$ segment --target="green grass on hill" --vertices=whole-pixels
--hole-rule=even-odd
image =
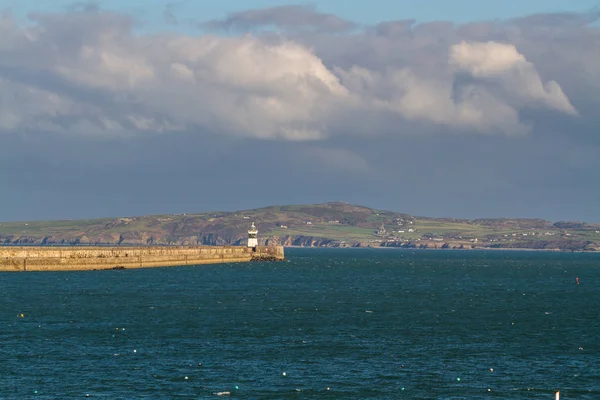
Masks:
[[[373,230],[344,225],[318,224],[292,227],[287,229],[278,228],[272,229],[265,233],[268,235],[287,236],[310,236],[326,238],[342,241],[356,241],[356,242],[380,239],[375,235],[373,234]]]
[[[259,235],[263,237],[275,236],[312,237],[351,243],[377,241],[395,237],[404,240],[415,240],[429,236],[445,239],[467,240],[477,238],[482,242],[489,238],[497,242],[512,243],[516,241],[555,241],[576,240],[600,243],[600,225],[573,223],[563,223],[560,229],[549,222],[541,220],[507,219],[458,220],[445,218],[440,219],[415,216],[342,203],[336,202],[326,204],[273,206],[257,209],[232,212],[210,212],[204,213],[96,219],[87,220],[14,222],[0,224],[0,236],[5,243],[38,243],[47,237],[52,237],[53,243],[63,243],[87,237],[89,241],[113,240],[120,235],[127,240],[144,240],[150,236],[154,243],[171,243],[179,238],[202,238],[206,237],[219,238],[219,243],[243,240],[251,222],[256,222],[259,228]],[[388,234],[385,238],[374,234],[383,222]],[[544,235],[547,231],[553,235]]]

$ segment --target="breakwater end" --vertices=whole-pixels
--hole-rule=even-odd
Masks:
[[[230,246],[140,246],[132,247],[110,246],[106,247],[94,246],[8,246],[0,248],[0,271],[65,271],[88,270],[125,269],[211,264],[258,261],[285,261],[283,246],[258,246],[254,247]]]

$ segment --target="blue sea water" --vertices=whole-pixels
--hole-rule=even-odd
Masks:
[[[234,399],[554,399],[554,391],[561,389],[561,399],[600,399],[600,254],[497,251],[426,251],[347,249],[287,249],[288,263],[252,263],[132,270],[46,273],[9,273],[0,275],[0,399],[75,399],[89,397],[96,399],[202,399],[219,398],[215,393],[229,391]]]

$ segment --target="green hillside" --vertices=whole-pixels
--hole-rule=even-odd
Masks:
[[[553,222],[537,219],[481,219],[473,220],[421,217],[337,202],[323,204],[275,206],[243,211],[111,218],[86,220],[20,222],[0,223],[0,244],[32,244],[55,245],[67,244],[92,245],[96,244],[147,245],[155,244],[220,245],[230,244],[240,245],[245,243],[247,230],[251,222],[255,222],[259,229],[259,238],[262,243],[276,243],[292,246],[319,246],[338,247],[349,246],[443,248],[524,248],[570,250],[600,250],[600,225],[575,222]]]

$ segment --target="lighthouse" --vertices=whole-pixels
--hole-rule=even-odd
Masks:
[[[248,248],[253,248],[254,250],[258,246],[257,235],[258,232],[255,226],[254,221],[248,231]]]

